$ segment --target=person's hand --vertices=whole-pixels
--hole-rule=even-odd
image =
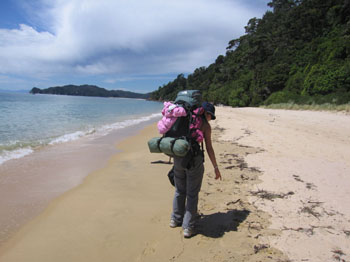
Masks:
[[[221,174],[218,168],[215,168],[215,175],[216,173],[215,179],[217,180],[218,179],[222,180]]]

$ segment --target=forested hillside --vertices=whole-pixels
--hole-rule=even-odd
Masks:
[[[78,86],[74,85],[66,85],[64,86],[51,87],[46,89],[40,89],[35,87],[29,92],[32,94],[48,94],[63,95],[80,96],[84,96],[107,97],[113,97],[132,98],[136,98],[149,99],[149,93],[145,94],[136,93],[127,91],[119,90],[107,90],[103,88],[97,86],[91,85],[82,85]]]
[[[186,89],[198,89],[202,91],[205,100],[232,106],[255,106],[286,102],[293,102],[302,104],[327,102],[337,104],[342,104],[350,101],[350,0],[273,0],[268,4],[272,11],[267,11],[261,19],[251,18],[245,28],[246,33],[239,38],[229,41],[226,55],[220,55],[212,65],[195,69],[186,79],[182,73],[173,81],[161,87],[151,94],[151,98],[157,100],[173,100],[178,91]]]

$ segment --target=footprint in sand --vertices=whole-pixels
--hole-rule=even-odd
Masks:
[[[151,222],[157,224],[158,224],[162,221],[161,217],[157,216],[155,216],[151,218]]]
[[[142,253],[142,257],[153,254],[156,252],[156,247],[158,246],[158,242],[154,242],[156,243],[146,243],[146,247],[144,249]]]

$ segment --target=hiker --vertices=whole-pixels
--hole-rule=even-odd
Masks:
[[[198,196],[201,187],[204,171],[204,155],[198,146],[198,151],[193,158],[190,168],[184,168],[182,164],[183,158],[174,156],[175,192],[173,203],[173,211],[171,215],[170,226],[173,228],[182,225],[183,229],[183,234],[186,238],[191,237],[194,233],[194,225],[197,214]],[[204,110],[203,119],[200,129],[203,132],[206,149],[207,152],[215,171],[215,179],[222,179],[216,160],[214,151],[212,146],[211,135],[211,127],[208,121],[216,119],[215,112],[215,107],[211,103],[205,102],[202,105]]]

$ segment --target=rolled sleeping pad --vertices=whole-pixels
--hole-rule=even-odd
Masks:
[[[184,157],[190,149],[190,145],[187,140],[181,138],[163,137],[160,138],[156,137],[157,138],[153,138],[148,141],[148,146],[151,153],[163,153],[169,156],[173,156]]]
[[[148,142],[148,146],[151,153],[162,153],[160,149],[160,139],[162,138],[157,137],[150,139]]]

